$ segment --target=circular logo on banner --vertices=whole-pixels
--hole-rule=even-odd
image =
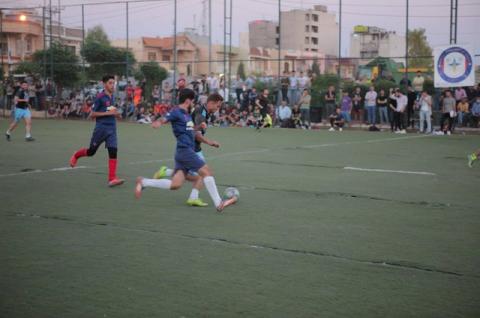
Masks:
[[[438,73],[442,79],[448,82],[453,83],[457,83],[463,81],[471,74],[473,67],[473,61],[472,57],[469,52],[464,49],[460,47],[451,47],[442,52],[437,62],[436,66]]]

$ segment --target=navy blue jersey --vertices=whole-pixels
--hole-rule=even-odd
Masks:
[[[184,110],[180,108],[175,108],[166,114],[166,120],[171,123],[173,133],[177,140],[177,149],[194,149],[195,145],[195,137],[194,124],[190,115]]]
[[[98,94],[94,103],[92,110],[94,112],[108,112],[107,108],[111,106],[114,106],[114,99],[112,94],[112,96],[108,96],[103,90],[102,92]],[[96,126],[115,126],[116,124],[116,120],[115,116],[106,116],[102,117],[97,117],[96,120]]]
[[[207,123],[209,116],[207,109],[203,105],[199,105],[201,106],[196,107],[192,115],[195,126],[199,126],[203,123]],[[195,139],[195,152],[200,152],[201,150],[201,142],[200,142]],[[202,128],[198,130],[200,131],[202,135],[206,135],[206,128],[204,129]]]
[[[19,89],[16,95],[18,98],[19,99],[24,99],[28,100],[29,99],[29,95],[27,90]],[[25,109],[28,108],[28,102],[20,101],[18,101],[16,105],[17,108]]]

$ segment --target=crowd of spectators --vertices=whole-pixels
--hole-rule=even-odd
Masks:
[[[182,73],[174,85],[168,80],[147,88],[146,81],[119,83],[115,95],[116,105],[124,120],[148,124],[157,117],[165,115],[175,103],[175,96],[180,89],[187,87],[193,89],[196,93],[198,104],[204,104],[209,93],[217,92],[229,101],[211,119],[210,124],[223,127],[272,127],[308,129],[312,128],[312,84],[314,74],[293,71],[284,74],[280,79],[278,91],[272,92],[267,89],[257,90],[260,79],[250,75],[244,80],[238,76],[227,84],[224,77],[212,74],[189,80]],[[440,128],[441,133],[449,134],[457,127],[478,127],[480,116],[480,87],[457,88],[453,90],[445,90],[438,96],[431,96],[424,88],[425,79],[419,71],[412,81],[405,80],[396,88],[378,90],[373,83],[366,91],[359,86],[337,93],[336,85],[330,85],[321,96],[322,111],[325,115],[326,124],[330,123],[330,130],[341,130],[354,124],[367,125],[370,129],[389,128],[394,132],[405,133],[407,128],[417,128],[419,132],[432,133],[433,102],[435,97],[439,104]],[[35,110],[47,109],[49,116],[61,119],[88,118],[96,95],[102,88],[96,83],[82,90],[64,91],[62,96],[56,96],[55,87],[48,80],[44,82],[30,78],[29,83],[30,104]],[[2,90],[7,109],[11,109],[15,93],[19,86],[19,81],[8,81],[3,83]]]

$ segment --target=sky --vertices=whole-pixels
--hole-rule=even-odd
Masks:
[[[342,0],[342,56],[348,56],[351,33],[355,25],[367,25],[381,27],[404,36],[406,23],[406,0]],[[85,24],[87,29],[99,24],[103,26],[111,39],[124,39],[126,35],[126,3],[105,4],[97,5],[101,2],[121,2],[117,0],[60,0],[62,23],[68,26],[81,26],[82,19],[81,8],[75,4],[85,4]],[[129,2],[129,37],[134,38],[142,36],[169,36],[173,34],[174,14],[174,0],[148,1],[150,2]],[[410,0],[410,10],[409,29],[425,28],[428,41],[432,47],[449,44],[450,0]],[[248,22],[257,19],[278,20],[278,0],[233,0],[233,20],[232,42],[238,45],[239,33],[248,31]],[[471,44],[475,54],[480,54],[480,37],[478,30],[480,23],[480,0],[459,0],[457,44]],[[177,0],[177,31],[182,31],[186,27],[196,27],[201,30],[203,13],[202,6],[203,0]],[[214,43],[223,43],[224,9],[224,0],[212,0],[212,33]],[[338,22],[339,0],[282,0],[282,11],[298,8],[312,8],[314,4],[326,5],[329,11],[336,14]],[[49,0],[0,0],[1,7],[24,7],[47,4]],[[59,0],[52,0],[52,6],[58,6]],[[475,61],[480,65],[480,55]],[[206,19],[208,31],[208,13]]]

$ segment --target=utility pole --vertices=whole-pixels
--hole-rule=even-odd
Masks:
[[[450,9],[450,44],[456,44],[457,42],[457,35],[458,15],[458,0],[451,0]]]
[[[408,69],[409,61],[408,50],[409,30],[409,0],[406,0],[406,34],[405,47],[406,45],[405,52],[405,58],[406,62],[405,69],[405,80],[408,87]]]
[[[342,45],[341,47],[342,37],[342,0],[339,0],[339,34],[338,59],[338,64],[337,75],[339,78],[340,80],[341,76],[341,53]]]
[[[128,84],[129,70],[129,54],[128,56],[129,50],[129,4],[128,2],[124,3],[126,4],[126,50],[125,55],[126,67],[125,71],[126,71],[126,81]]]
[[[84,4],[81,5],[82,19],[82,47],[84,51],[85,43],[85,23]],[[82,68],[83,78],[86,82],[85,67],[85,59],[82,55]]]
[[[177,93],[176,86],[176,82],[177,62],[177,0],[174,0],[174,21],[173,50],[173,90],[174,94],[172,95],[173,103],[175,104],[177,99],[176,97]]]
[[[208,17],[209,15],[208,22],[209,25],[208,30],[209,30],[208,39],[209,44],[208,45],[208,57],[209,55],[208,69],[209,75],[212,71],[211,65],[212,61],[212,0],[208,0]]]
[[[281,0],[278,0],[278,51],[278,80],[277,78],[278,84],[278,88],[279,94],[278,92],[277,96],[281,96],[281,45],[281,36],[282,32],[281,21],[282,21],[281,16]],[[281,102],[277,101],[277,106],[279,106]],[[282,94],[282,100],[285,98]]]

